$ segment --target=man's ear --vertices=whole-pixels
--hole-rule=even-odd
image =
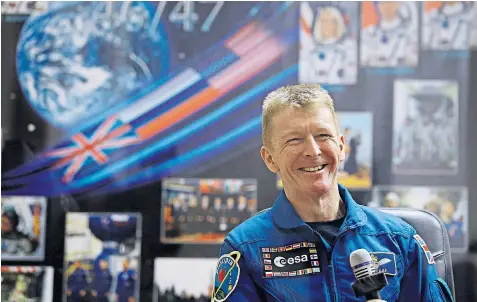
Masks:
[[[345,139],[343,135],[341,133],[340,135],[338,144],[339,148],[339,158],[340,162],[344,161],[345,159]]]
[[[264,146],[262,146],[260,152],[261,152],[261,156],[267,167],[271,172],[276,173],[278,172],[278,167],[274,160],[272,155],[268,148]]]

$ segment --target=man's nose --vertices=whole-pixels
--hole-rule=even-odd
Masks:
[[[321,149],[318,143],[313,136],[309,136],[311,137],[307,137],[305,141],[305,146],[304,155],[306,156],[315,157],[319,156],[322,152],[321,153]]]

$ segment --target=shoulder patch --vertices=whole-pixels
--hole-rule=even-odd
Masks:
[[[215,276],[213,294],[212,298],[212,302],[220,302],[224,301],[228,298],[235,288],[238,282],[240,274],[240,268],[238,262],[241,256],[240,252],[234,251],[229,254],[225,254],[220,257],[217,266]]]
[[[424,240],[420,237],[421,236],[417,234],[413,236],[424,252],[425,255],[429,264],[435,264],[435,261],[432,254]]]

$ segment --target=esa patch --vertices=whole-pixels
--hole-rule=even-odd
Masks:
[[[234,251],[229,254],[225,254],[219,258],[216,270],[214,283],[214,287],[212,299],[212,302],[219,302],[224,301],[228,298],[235,288],[238,282],[240,274],[240,268],[238,262],[241,256],[240,252]]]
[[[370,252],[371,257],[377,268],[378,272],[383,272],[388,275],[394,276],[397,274],[396,257],[394,253],[390,252]]]
[[[264,278],[281,277],[294,277],[311,274],[320,273],[320,264],[315,243],[301,242],[289,245],[280,247],[261,247],[260,252],[262,256],[262,272]]]
[[[435,264],[435,261],[432,254],[424,240],[420,237],[421,236],[417,234],[413,236],[414,238],[424,251],[426,257],[429,264]]]

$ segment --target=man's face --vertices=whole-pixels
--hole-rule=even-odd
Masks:
[[[202,207],[205,209],[206,208],[208,208],[209,202],[209,197],[207,196],[202,196],[201,203],[202,203]]]
[[[2,226],[1,231],[7,233],[12,231],[12,224],[9,218],[5,216],[2,216]]]
[[[124,271],[125,271],[129,268],[129,264],[128,260],[123,260],[122,265]]]
[[[391,208],[396,208],[400,206],[400,204],[398,200],[394,199],[386,199],[385,202],[385,206]]]
[[[338,27],[337,21],[332,14],[332,13],[326,11],[319,14],[319,20],[321,28],[323,38],[335,38],[339,35],[337,31]]]
[[[100,263],[100,267],[102,270],[106,270],[108,266],[108,262],[104,260],[101,260]]]
[[[238,199],[238,203],[242,206],[245,206],[247,204],[247,200],[245,196],[241,195],[240,195]]]
[[[234,206],[234,199],[231,197],[230,196],[227,200],[227,205],[228,209],[232,209]]]
[[[399,2],[395,1],[382,1],[378,3],[379,10],[382,18],[386,21],[392,21],[397,15],[399,8],[401,4]]]
[[[454,213],[455,212],[455,208],[453,204],[451,202],[447,201],[445,202],[444,202],[441,208],[441,216],[447,217],[451,217]]]
[[[347,128],[344,130],[344,134],[345,138],[348,138],[350,134],[350,130],[351,129]]]
[[[267,166],[272,172],[279,173],[286,192],[295,195],[305,195],[313,197],[320,196],[329,192],[330,188],[336,184],[339,165],[344,159],[344,138],[336,128],[336,124],[331,111],[327,106],[312,106],[302,109],[287,108],[276,114],[271,120],[271,139],[270,146],[262,147],[261,154]]]

